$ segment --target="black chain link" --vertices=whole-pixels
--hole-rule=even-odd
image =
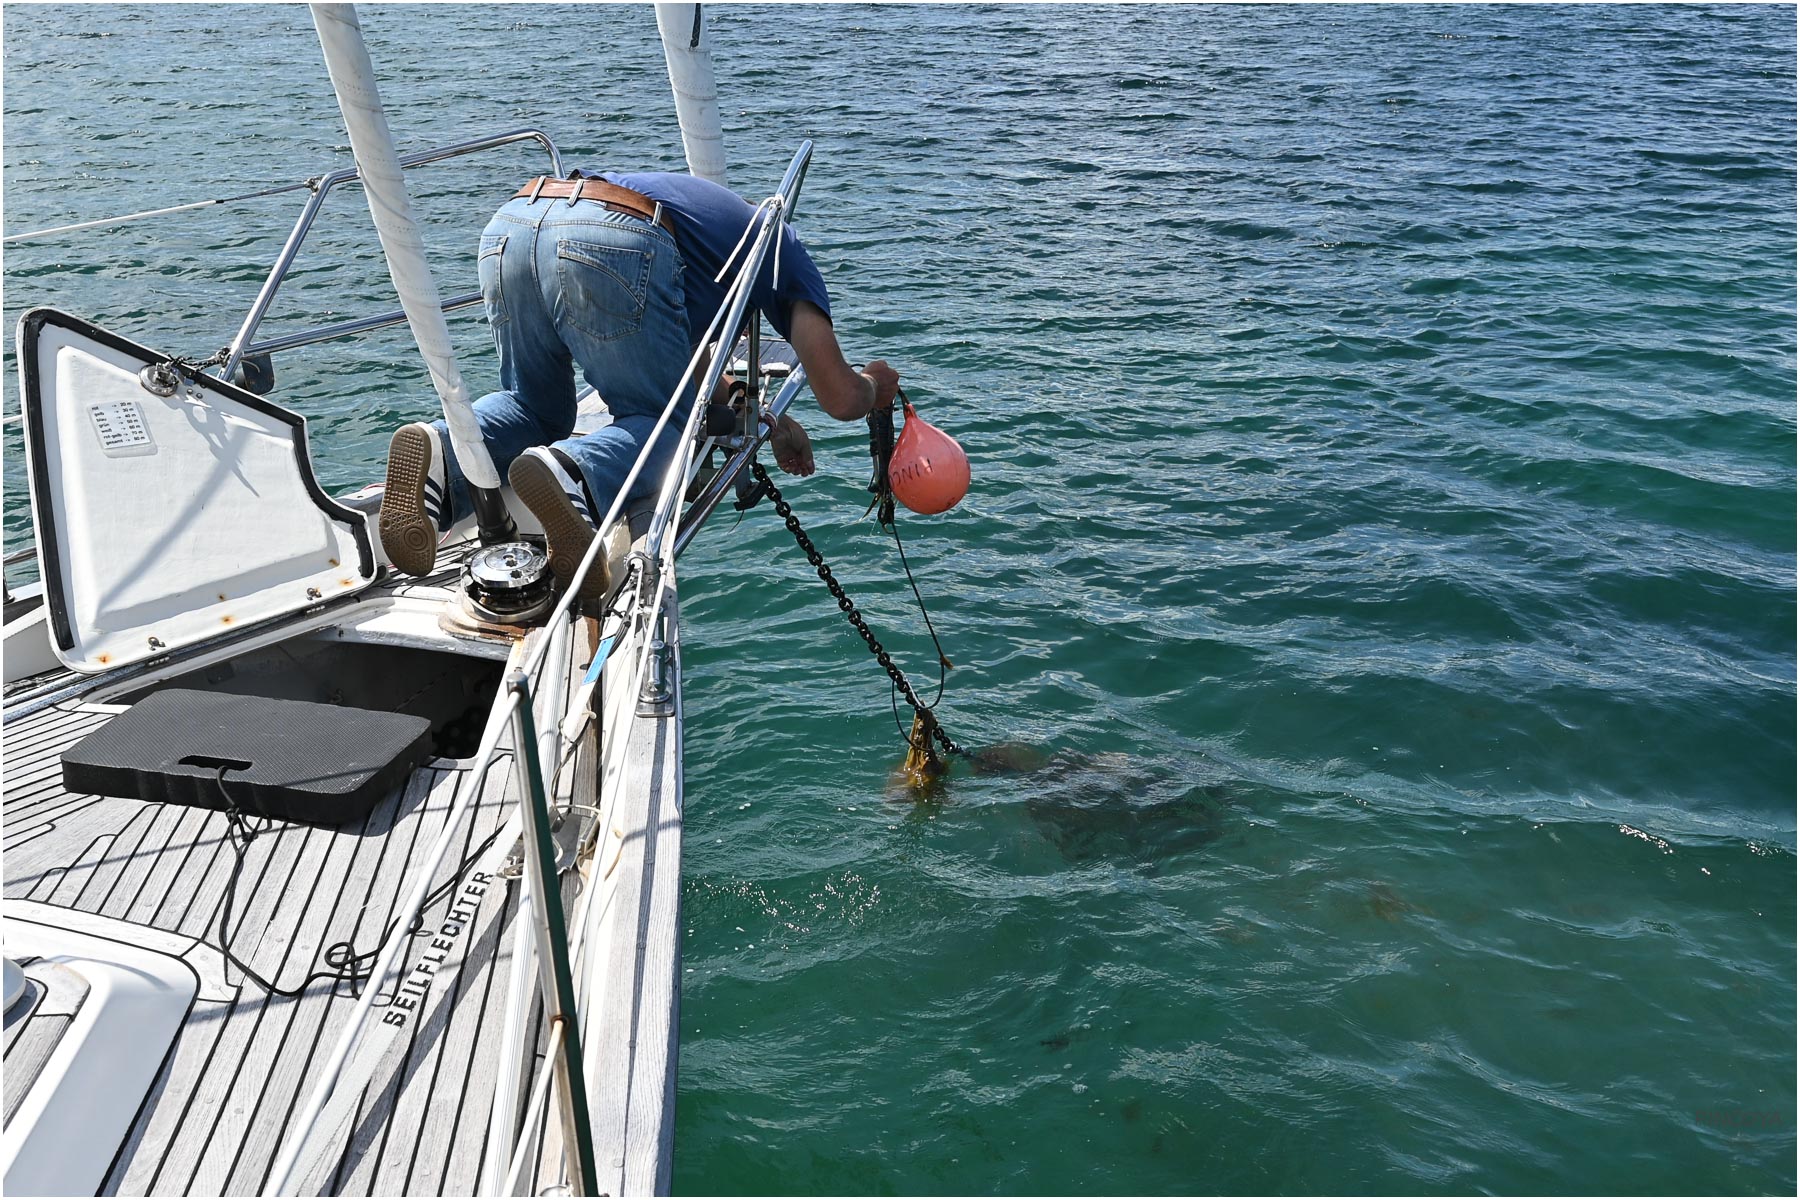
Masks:
[[[208,358],[197,360],[190,359],[180,356],[171,356],[168,360],[168,364],[190,379],[211,367],[223,365],[229,358],[231,348],[227,346],[220,349]]]
[[[866,643],[878,662],[888,674],[895,688],[913,709],[923,717],[932,734],[947,753],[966,756],[966,752],[946,734],[930,709],[919,700],[906,677],[870,629],[859,610],[841,586],[761,463],[753,460],[750,465],[754,478],[768,493],[788,529],[850,623]]]

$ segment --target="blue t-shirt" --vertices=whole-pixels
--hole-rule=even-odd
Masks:
[[[739,246],[755,212],[754,206],[726,188],[694,176],[675,173],[599,172],[605,181],[631,189],[663,205],[674,221],[676,242],[684,262],[683,283],[692,345],[697,344],[725,299],[729,273],[724,282],[714,282],[729,255]],[[793,303],[804,298],[830,316],[830,303],[823,278],[791,226],[783,224],[780,247],[770,250],[752,290],[750,300],[766,317],[781,337],[789,338]],[[739,269],[750,243],[746,240],[732,265]],[[777,253],[780,273],[776,280]]]

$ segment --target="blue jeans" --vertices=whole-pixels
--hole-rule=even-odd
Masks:
[[[498,353],[500,388],[472,405],[485,443],[502,480],[517,455],[534,446],[555,446],[576,463],[601,518],[610,506],[684,372],[691,351],[682,284],[683,263],[672,236],[662,227],[589,201],[514,198],[498,210],[480,238],[479,280]],[[654,493],[674,455],[692,403],[689,399],[672,416],[626,502]],[[575,367],[605,401],[613,423],[584,437],[570,438],[577,415]],[[473,512],[466,478],[450,444],[444,421],[434,423],[446,452],[453,523]]]

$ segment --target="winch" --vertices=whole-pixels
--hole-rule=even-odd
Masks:
[[[554,580],[545,548],[530,542],[515,541],[481,547],[469,556],[463,575],[463,593],[473,614],[482,619],[504,624],[526,624],[549,611],[554,591]]]

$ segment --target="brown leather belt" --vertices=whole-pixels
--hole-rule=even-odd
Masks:
[[[567,199],[578,191],[578,199],[596,202],[611,211],[626,213],[658,224],[673,236],[676,231],[668,212],[651,199],[636,191],[598,179],[570,180],[541,176],[525,184],[516,194],[514,198],[550,199]]]

